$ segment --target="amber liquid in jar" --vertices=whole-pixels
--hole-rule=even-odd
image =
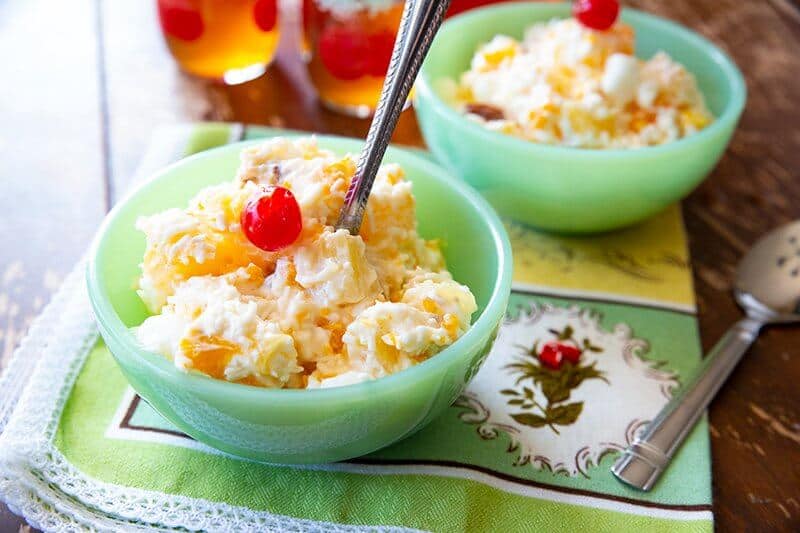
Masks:
[[[390,59],[403,9],[403,2],[385,2],[386,6],[335,10],[324,7],[329,3],[318,0],[303,0],[303,24],[308,57],[308,71],[321,101],[328,107],[346,114],[362,117],[369,116],[376,107]],[[361,5],[354,0],[353,5]]]
[[[228,83],[240,83],[261,76],[274,57],[279,38],[279,28],[277,0],[157,0],[159,18],[165,39],[172,54],[183,70],[198,76],[222,80]]]

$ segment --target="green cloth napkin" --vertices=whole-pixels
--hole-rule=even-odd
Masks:
[[[271,465],[238,459],[209,448],[184,435],[143,402],[129,386],[94,329],[80,271],[70,276],[21,347],[0,385],[0,395],[12,388],[15,372],[34,359],[39,363],[6,425],[0,408],[0,496],[36,526],[54,530],[84,529],[131,530],[143,528],[225,531],[383,531],[406,530],[455,531],[712,531],[709,440],[705,419],[697,426],[654,491],[642,494],[615,481],[609,470],[616,456],[667,400],[673,390],[698,362],[700,355],[687,248],[679,208],[674,207],[636,228],[590,238],[549,236],[509,223],[515,257],[514,288],[507,317],[492,353],[460,399],[441,418],[408,439],[378,452],[342,463],[299,467]],[[159,130],[142,166],[142,175],[180,157],[229,142],[280,134],[277,130],[212,122]],[[546,360],[568,357],[576,364],[548,370]]]

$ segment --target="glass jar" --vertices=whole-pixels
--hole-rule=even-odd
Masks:
[[[303,0],[303,34],[301,38],[300,52],[308,64],[309,73],[320,99],[325,106],[341,113],[364,118],[371,115],[377,104],[388,67],[403,9],[403,0]],[[502,0],[452,0],[447,16],[452,16],[473,8],[495,3]]]
[[[170,51],[183,70],[194,75],[221,80],[229,84],[242,83],[262,75],[274,57],[279,38],[279,16],[277,0],[157,0],[158,14],[164,36]]]
[[[304,39],[308,55],[308,71],[322,103],[332,109],[352,116],[365,117],[371,114],[377,104],[390,60],[403,8],[403,2],[396,0],[303,0],[303,17]]]

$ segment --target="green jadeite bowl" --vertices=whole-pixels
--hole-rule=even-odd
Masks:
[[[714,167],[727,146],[744,106],[747,92],[741,73],[730,59],[709,41],[670,21],[630,9],[623,10],[622,18],[636,30],[637,55],[646,59],[662,49],[694,74],[716,120],[710,126],[691,136],[665,145],[638,149],[589,150],[537,144],[491,131],[465,118],[445,100],[447,80],[456,80],[466,71],[478,46],[500,33],[520,38],[526,28],[534,23],[569,16],[569,5],[521,2],[479,9],[454,18],[443,25],[432,46],[418,79],[415,105],[419,122],[428,146],[445,167],[481,192],[501,214],[542,229],[575,233],[598,232],[626,226],[646,218],[688,194]]]
[[[389,377],[345,387],[319,390],[272,390],[215,380],[200,374],[182,372],[163,356],[145,351],[138,344],[130,328],[139,325],[149,315],[135,290],[145,245],[144,236],[133,227],[137,217],[184,205],[201,188],[231,179],[238,166],[239,153],[246,142],[204,152],[164,169],[129,195],[107,217],[94,244],[87,273],[89,294],[103,339],[133,388],[168,420],[190,436],[213,447],[238,456],[277,463],[317,463],[341,460],[365,454],[408,436],[432,420],[454,401],[488,352],[505,311],[511,284],[511,248],[505,231],[496,213],[477,193],[430,162],[412,153],[390,148],[385,160],[400,163],[413,183],[421,235],[441,239],[448,266],[456,279],[471,288],[479,305],[470,330],[455,343],[425,362]],[[320,145],[340,153],[361,151],[362,142],[334,137],[319,137]]]

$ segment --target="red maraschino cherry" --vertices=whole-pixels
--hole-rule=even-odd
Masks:
[[[592,29],[601,31],[609,29],[615,22],[619,14],[620,7],[618,0],[575,0],[573,4],[573,16],[585,26]]]
[[[191,9],[180,7],[166,7],[164,2],[158,2],[158,13],[162,28],[165,34],[184,41],[193,41],[201,37],[204,31],[204,25],[202,17],[200,13]]]
[[[275,27],[277,20],[277,0],[257,0],[253,8],[253,14],[256,24],[260,30],[266,32],[270,31]]]
[[[381,32],[369,35],[368,38],[370,50],[368,58],[367,69],[368,74],[376,77],[385,76],[388,70],[392,55],[396,38],[395,34],[387,30]]]
[[[300,208],[292,192],[285,188],[278,186],[267,189],[247,202],[241,214],[241,224],[243,232],[250,242],[263,250],[273,252],[289,246],[296,241],[302,229],[302,217]]]
[[[347,81],[358,79],[366,74],[371,51],[368,36],[357,28],[343,25],[331,25],[325,29],[321,35],[318,43],[320,60],[331,75],[338,79]]]

